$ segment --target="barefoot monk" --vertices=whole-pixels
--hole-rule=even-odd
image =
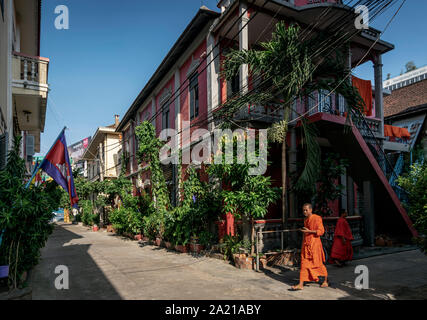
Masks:
[[[301,230],[304,234],[301,252],[301,258],[300,279],[299,284],[291,288],[294,290],[302,290],[305,282],[319,281],[319,276],[324,277],[324,281],[321,285],[321,287],[328,287],[327,275],[327,271],[324,264],[325,260],[325,256],[320,236],[324,235],[324,228],[322,218],[318,215],[312,213],[312,205],[307,203],[303,207],[303,212],[305,217],[304,226]]]

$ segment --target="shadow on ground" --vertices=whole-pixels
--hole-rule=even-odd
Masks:
[[[328,272],[328,278],[330,287],[326,290],[340,290],[346,295],[338,299],[343,300],[365,299],[372,300],[423,300],[427,299],[427,257],[417,250],[404,252],[373,257],[352,261],[342,268],[329,264],[326,265]],[[299,275],[299,270],[291,270],[280,266],[276,266],[261,270],[266,276],[291,286],[298,283]],[[355,288],[355,279],[360,275],[355,273],[355,268],[359,265],[364,265],[368,267],[369,272],[368,283],[369,289],[359,290]],[[308,286],[319,286],[315,283],[309,283]]]
[[[50,237],[46,245],[42,250],[42,256],[39,264],[34,270],[32,283],[34,300],[46,300],[85,299],[89,300],[98,299],[112,299],[117,300],[121,298],[99,267],[94,261],[88,252],[91,245],[83,242],[87,239],[67,230],[62,225],[56,225],[53,233]],[[55,274],[55,268],[60,265],[67,266],[69,273],[69,289],[58,290],[55,286],[55,279],[61,274]]]

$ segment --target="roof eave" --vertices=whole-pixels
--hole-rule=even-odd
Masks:
[[[180,46],[188,39],[194,38],[194,35],[199,33],[201,29],[193,28],[198,24],[202,24],[208,22],[209,20],[217,18],[220,14],[205,7],[201,7],[190,23],[189,23],[184,31],[180,36],[150,79],[129,108],[116,129],[117,132],[121,131],[125,125],[140,106],[141,100],[145,99],[152,90],[164,76],[163,72],[167,70],[169,66],[175,62],[174,56],[185,51]]]

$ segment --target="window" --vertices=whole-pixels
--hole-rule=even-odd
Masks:
[[[170,111],[167,105],[165,105],[161,108],[163,109],[162,118],[162,129],[167,129],[169,126],[169,113]]]
[[[231,80],[227,81],[227,98],[229,98],[238,93],[240,89],[240,77],[239,73],[235,75]]]
[[[199,94],[198,79],[198,75],[197,73],[191,77],[190,80],[190,84],[189,88],[190,92],[190,118],[191,120],[197,117],[199,112]]]

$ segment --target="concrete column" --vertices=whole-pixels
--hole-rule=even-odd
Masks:
[[[215,38],[210,29],[207,38],[207,52],[210,53],[207,57],[207,81],[208,117],[208,130],[212,132],[215,128],[215,125],[212,120],[212,111],[217,107],[219,103],[220,89],[219,73],[220,71],[219,50],[218,46],[215,47]]]
[[[6,45],[6,73],[7,77],[6,82],[6,111],[7,109],[6,120],[7,126],[6,130],[8,133],[8,144],[7,146],[9,150],[13,147],[14,131],[13,114],[12,91],[12,52],[13,30],[13,0],[6,0],[4,4],[4,16],[6,23],[6,33],[7,38],[5,39]]]
[[[374,63],[375,85],[375,105],[376,117],[381,120],[380,129],[381,138],[382,137],[384,137],[384,122],[383,99],[383,83],[382,66],[383,68],[382,59],[382,54],[381,56],[380,54],[376,56]]]
[[[153,126],[156,128],[156,116],[155,118],[156,110],[156,103],[154,95],[152,98],[152,112],[151,116],[154,117],[152,121]]]
[[[178,158],[179,156],[179,152],[181,145],[181,132],[182,126],[181,121],[181,117],[180,98],[178,97],[175,101],[175,128],[177,132],[175,139],[175,146]],[[175,184],[174,188],[176,191],[174,195],[175,199],[175,205],[180,195],[180,192],[178,188],[179,184],[179,180],[182,173],[177,172],[178,167],[179,159],[177,159],[176,163],[173,167],[173,180]],[[177,91],[180,86],[180,73],[179,68],[175,71],[175,77],[174,79],[175,83],[175,91]]]
[[[248,35],[248,26],[249,26],[248,22],[247,3],[241,3],[239,7],[239,17],[241,14],[241,18],[239,22],[239,30],[242,30],[239,34],[239,50],[248,50],[249,46]],[[248,65],[246,64],[240,67],[240,89],[243,95],[248,91],[248,77],[249,79]]]
[[[374,246],[375,242],[375,218],[374,195],[373,184],[369,181],[364,181],[363,184],[364,208],[363,207],[364,227],[364,231],[365,245],[370,246]]]
[[[343,187],[343,190],[341,198],[341,204],[342,202],[341,208],[347,210],[348,210],[347,190],[347,173],[346,173],[342,175],[341,174],[340,182]]]
[[[355,215],[354,214],[354,200],[355,202],[354,193],[354,182],[352,177],[348,176],[347,179],[347,196],[348,206],[347,204],[348,212],[349,216]]]

